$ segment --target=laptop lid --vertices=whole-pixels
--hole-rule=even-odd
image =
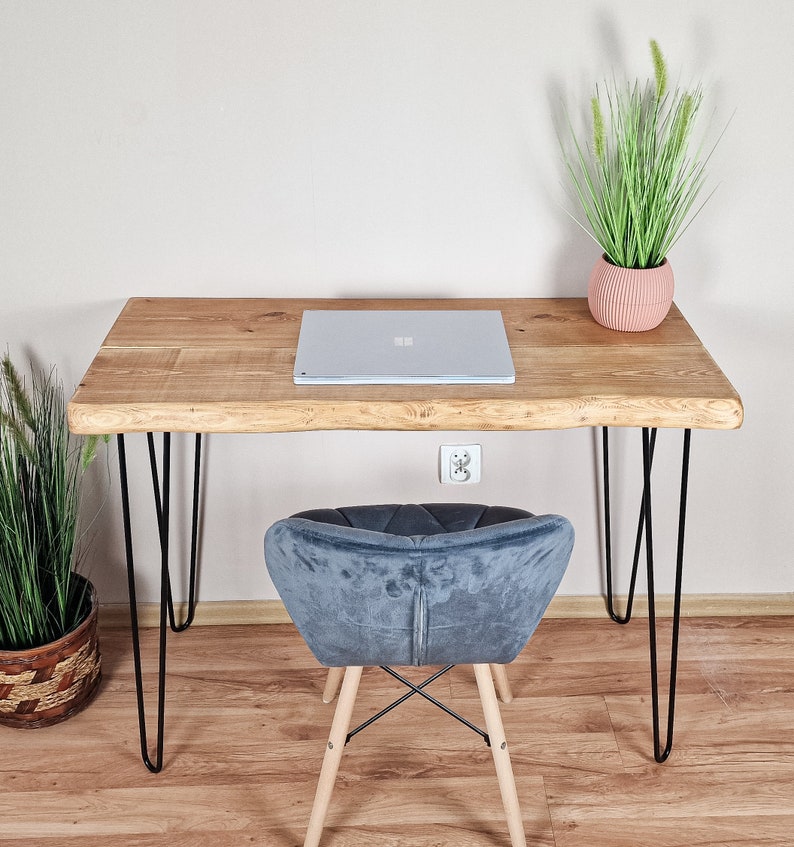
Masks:
[[[293,377],[295,384],[467,384],[486,383],[506,384],[515,382],[515,371],[501,313],[497,310],[304,310],[302,319]]]

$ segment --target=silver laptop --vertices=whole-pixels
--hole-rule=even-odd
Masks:
[[[507,384],[515,382],[515,371],[500,310],[304,310],[302,319],[293,377],[297,385],[384,384]]]

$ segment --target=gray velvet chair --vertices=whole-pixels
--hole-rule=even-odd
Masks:
[[[362,668],[379,665],[421,696],[434,701],[421,684],[409,683],[390,666],[473,664],[487,729],[485,733],[452,711],[452,715],[482,735],[491,747],[513,847],[526,844],[512,769],[490,669],[511,662],[524,647],[537,626],[566,570],[575,537],[569,521],[558,515],[535,516],[520,509],[467,504],[362,506],[308,511],[277,522],[265,534],[265,558],[270,575],[295,625],[322,666],[346,669],[328,741],[304,845],[314,847],[319,843],[344,745],[362,727],[348,731]],[[326,687],[326,700],[334,693]]]

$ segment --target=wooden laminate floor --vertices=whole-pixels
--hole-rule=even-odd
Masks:
[[[660,847],[794,845],[794,618],[693,618],[683,621],[675,750],[664,766],[652,762],[646,620],[625,627],[594,620],[545,620],[509,672],[516,699],[502,708],[529,845],[540,847]],[[171,637],[165,768],[158,776],[148,773],[140,762],[129,637],[123,629],[101,631],[104,677],[100,694],[88,710],[57,727],[32,731],[0,729],[0,843],[30,847],[242,847],[249,844],[288,847],[302,843],[333,707],[320,702],[324,676],[291,626],[202,627]],[[509,844],[490,752],[479,738],[426,703],[413,699],[357,737],[345,751],[322,844],[332,846],[396,845],[473,847]],[[458,668],[431,687],[477,723],[483,722],[471,669]],[[391,700],[395,684],[379,670],[365,671],[354,720]],[[156,633],[146,630],[143,648],[151,653]]]

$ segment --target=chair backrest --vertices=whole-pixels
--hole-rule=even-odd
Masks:
[[[291,617],[317,659],[325,666],[505,663],[512,661],[529,640],[563,577],[572,551],[574,531],[567,519],[557,515],[536,516],[507,508],[500,523],[482,517],[476,528],[465,528],[473,522],[460,519],[461,506],[451,521],[451,531],[436,520],[439,505],[355,507],[344,510],[321,510],[277,521],[265,534],[265,558],[270,575]],[[395,510],[428,511],[429,520],[416,513],[400,517]],[[379,529],[348,525],[351,520]]]

